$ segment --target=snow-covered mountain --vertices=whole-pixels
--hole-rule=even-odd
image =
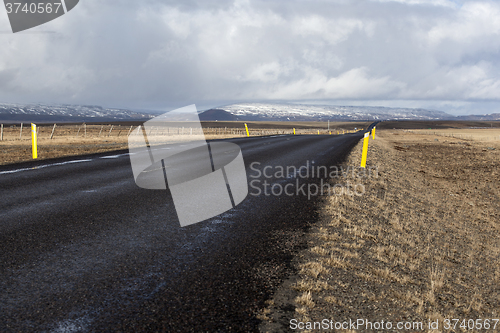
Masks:
[[[111,108],[104,108],[100,106],[86,105],[52,105],[32,104],[28,105],[24,104],[14,104],[0,103],[0,120],[13,121],[33,121],[37,120],[42,121],[88,121],[139,120],[146,120],[155,116],[147,113],[142,113],[123,109]]]
[[[455,119],[454,116],[441,111],[428,110],[424,109],[398,108],[362,106],[339,106],[317,105],[283,104],[249,103],[243,104],[236,104],[220,108],[237,118],[241,120],[265,120],[286,121],[329,120],[434,120]]]
[[[267,121],[318,121],[335,120],[339,121],[360,120],[368,121],[387,120],[500,120],[500,114],[463,116],[457,117],[444,112],[424,109],[377,107],[367,106],[342,106],[320,105],[261,103],[241,103],[210,110],[200,113],[200,119],[206,121],[220,120]],[[5,122],[33,121],[46,122],[56,122],[67,121],[71,122],[114,121],[145,121],[158,115],[158,111],[134,111],[116,108],[104,108],[100,106],[86,105],[68,105],[14,104],[0,103],[0,121]]]

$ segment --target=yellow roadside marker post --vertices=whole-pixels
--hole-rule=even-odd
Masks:
[[[36,125],[32,123],[31,125],[32,143],[32,155],[33,159],[37,159],[37,132]]]
[[[342,134],[345,134],[345,131],[343,129]]]
[[[364,168],[366,167],[367,153],[368,151],[369,135],[371,133],[367,132],[364,135],[364,137],[362,153],[361,167]]]
[[[318,134],[319,136],[320,132],[318,129]]]
[[[375,139],[375,129],[377,128],[373,127],[372,132],[372,138]]]
[[[293,128],[293,133],[295,136],[296,133],[295,128]]]
[[[329,133],[331,136],[331,131]]]
[[[245,122],[245,126],[247,135],[248,138],[250,136],[249,133],[248,127],[246,123]]]

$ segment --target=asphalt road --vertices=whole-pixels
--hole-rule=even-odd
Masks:
[[[0,332],[89,332],[142,331],[197,332],[256,331],[259,322],[254,316],[278,285],[291,271],[290,262],[294,254],[304,246],[303,234],[317,218],[318,195],[309,198],[300,191],[292,195],[265,195],[263,180],[282,186],[292,184],[289,189],[318,182],[317,178],[304,179],[295,175],[279,176],[267,179],[255,170],[270,166],[273,174],[278,166],[332,166],[338,164],[363,135],[359,133],[340,136],[323,135],[258,137],[228,140],[241,146],[249,181],[256,180],[247,197],[241,204],[221,215],[203,222],[181,228],[168,190],[148,190],[137,187],[134,181],[127,151],[0,167]]]

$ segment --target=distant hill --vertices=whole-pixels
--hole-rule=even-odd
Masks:
[[[199,113],[200,120],[205,121],[324,121],[328,120],[335,121],[364,121],[411,120],[415,121],[442,120],[491,121],[500,120],[500,113],[485,115],[454,116],[441,111],[423,109],[358,106],[307,105],[295,104],[258,103],[247,103],[243,104],[236,104],[209,110]],[[0,122],[102,122],[125,121],[146,121],[160,114],[158,112],[136,111],[114,108],[105,108],[93,105],[52,105],[32,104],[28,105],[0,103]]]
[[[246,103],[244,104],[236,104],[228,106],[216,110],[209,110],[201,114],[200,116],[210,115],[211,120],[223,120],[216,117],[223,114],[225,118],[233,117],[239,120],[258,121],[324,121],[328,120],[343,121],[357,121],[366,120],[370,121],[385,120],[443,120],[452,119],[456,117],[441,111],[421,109],[377,107],[365,106],[344,106],[285,104]]]
[[[458,121],[459,120],[471,120],[475,121],[479,120],[486,121],[499,121],[500,119],[500,113],[492,113],[494,114],[482,115],[474,115],[460,116],[456,117]]]
[[[0,103],[0,121],[9,122],[72,122],[119,121],[128,121],[147,120],[155,116],[154,114],[136,112],[124,109],[108,108],[104,108],[100,106],[86,105],[52,105],[32,104],[28,105],[18,104],[10,104]]]
[[[200,114],[200,118],[213,121],[218,120],[265,121],[324,121],[328,120],[335,121],[384,121],[393,120],[397,121],[401,120],[424,121],[464,120],[471,121],[500,120],[500,114],[459,116],[459,117],[440,111],[417,108],[398,108],[363,106],[342,106],[320,105],[283,104],[261,103],[246,103],[244,104],[236,104],[216,109],[209,110]]]
[[[199,114],[199,117],[201,121],[236,121],[240,119],[236,116],[226,111],[219,109],[213,109],[205,111]]]

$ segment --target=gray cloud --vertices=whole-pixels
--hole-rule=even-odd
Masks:
[[[107,1],[85,0],[61,18],[34,29],[30,32],[55,31],[47,34],[36,33],[0,34],[0,100],[9,102],[86,103],[138,108],[171,108],[194,103],[208,106],[241,101],[287,100],[318,100],[334,103],[430,107],[457,113],[499,112],[500,86],[500,4],[492,1],[405,0],[293,1],[200,1]],[[7,14],[0,16],[0,30],[9,31]]]

